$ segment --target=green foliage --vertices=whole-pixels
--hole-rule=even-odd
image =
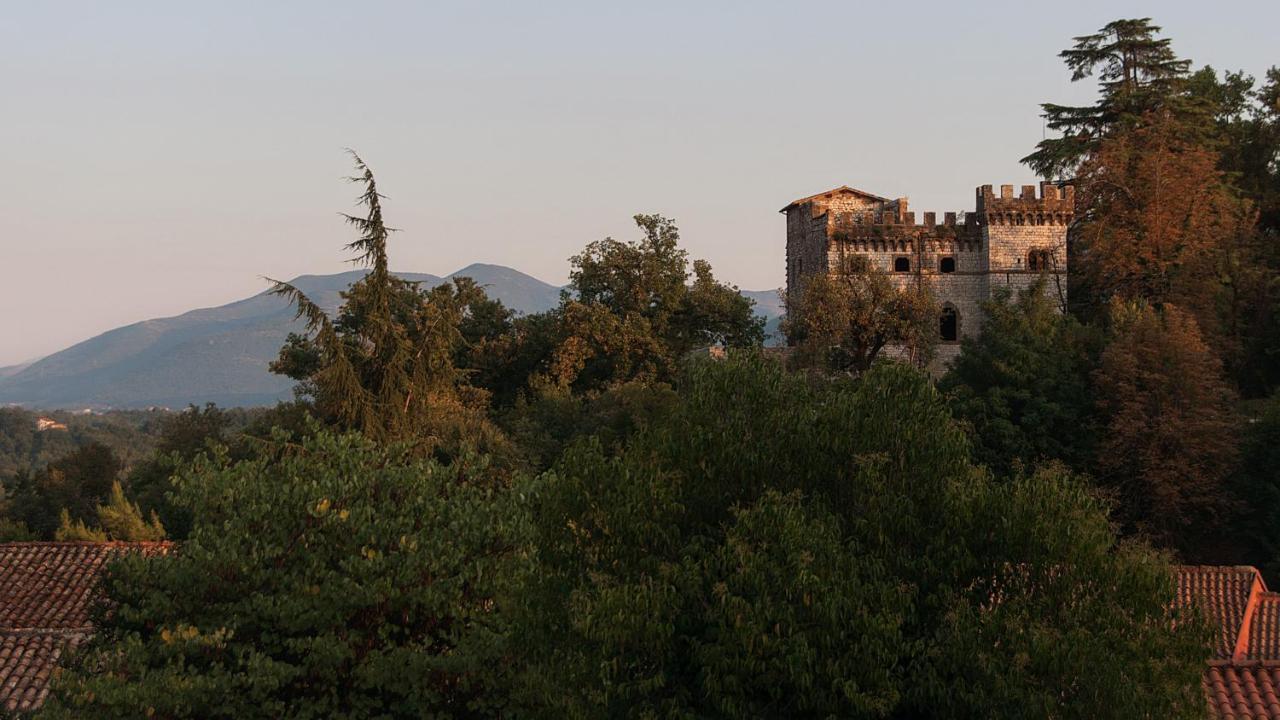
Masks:
[[[102,585],[114,609],[97,617],[98,632],[74,667],[56,679],[54,693],[40,717],[165,718],[368,717],[482,717],[498,711],[504,698],[491,681],[501,668],[502,639],[491,602],[516,537],[515,513],[507,506],[507,492],[493,485],[484,459],[474,458],[446,467],[417,458],[407,445],[376,445],[359,435],[319,432],[297,444],[279,436],[270,451],[237,464],[223,454],[196,457],[179,476],[177,499],[192,512],[196,524],[180,551],[165,557],[128,556],[110,566]]]
[[[342,428],[357,429],[378,440],[417,439],[427,452],[460,453],[467,444],[491,449],[502,442],[482,414],[487,397],[466,384],[463,372],[453,364],[464,343],[462,323],[483,293],[472,281],[460,281],[425,290],[390,273],[386,244],[392,229],[384,225],[380,195],[372,171],[352,152],[359,175],[349,179],[364,186],[359,202],[367,209],[366,217],[343,216],[361,235],[346,247],[357,255],[353,261],[369,268],[369,272],[342,294],[343,303],[335,320],[295,286],[275,280],[272,292],[295,303],[298,317],[307,320],[307,335],[291,335],[271,370],[300,380],[299,394],[313,398],[319,416]]]
[[[104,530],[90,527],[82,520],[72,520],[67,510],[63,509],[60,514],[60,524],[54,535],[54,540],[62,542],[107,542],[109,538]]]
[[[1043,293],[1043,279],[1014,298],[1004,289],[982,306],[985,315],[979,335],[963,338],[962,352],[949,373],[940,380],[939,389],[948,396],[954,415],[968,426],[975,460],[1002,476],[1012,473],[1016,467],[1030,467],[1045,460],[1059,460],[1077,472],[1090,471],[1095,456],[1099,421],[1090,373],[1096,367],[1103,340],[1099,333],[1058,312],[1052,300]]]
[[[673,221],[657,215],[637,215],[634,220],[645,236],[640,241],[628,242],[609,238],[591,243],[572,259],[570,290],[562,296],[561,306],[545,317],[518,324],[518,346],[512,349],[511,369],[517,376],[504,384],[531,388],[536,393],[548,387],[560,387],[575,393],[593,392],[629,382],[654,383],[671,382],[685,355],[710,346],[755,347],[762,345],[764,320],[752,314],[752,302],[733,287],[715,280],[709,263],[694,260],[691,272],[686,252],[679,247],[679,233]]]
[[[902,365],[878,365],[857,382],[792,375],[761,359],[732,358],[724,363],[694,363],[678,387],[681,399],[665,418],[642,429],[620,454],[609,456],[598,443],[579,443],[531,491],[534,565],[513,594],[514,648],[522,655],[519,694],[539,717],[959,717],[1037,715],[1068,717],[1200,717],[1204,711],[1199,685],[1209,634],[1190,621],[1170,628],[1173,581],[1167,560],[1138,546],[1118,544],[1103,506],[1067,473],[1053,468],[998,484],[969,463],[967,442],[927,379]]]
[[[122,468],[119,460],[109,447],[98,442],[81,447],[39,471],[19,474],[12,478],[5,488],[10,519],[23,524],[40,538],[52,538],[60,523],[60,513],[65,510],[73,520],[90,521],[96,519],[98,505],[107,499],[113,483],[118,479]]]
[[[1260,567],[1266,573],[1269,586],[1280,586],[1280,392],[1263,403],[1253,418],[1245,426],[1241,450],[1240,473],[1236,485],[1244,506],[1241,528],[1249,539],[1248,561]]]
[[[860,374],[867,371],[887,346],[896,345],[905,349],[907,359],[921,367],[929,362],[938,339],[939,308],[926,285],[910,282],[907,287],[898,287],[888,274],[873,268],[865,257],[855,256],[848,260],[841,273],[835,275],[819,274],[807,278],[787,311],[782,328],[794,350],[791,357],[796,366],[819,368],[827,371]]]
[[[0,543],[11,542],[24,542],[33,541],[38,539],[26,526],[24,523],[10,519],[0,512]]]
[[[60,541],[104,542],[108,541],[143,542],[154,542],[165,538],[165,531],[154,511],[148,523],[137,506],[127,498],[120,483],[115,481],[107,504],[98,506],[97,513],[98,527],[91,527],[83,520],[73,520],[66,509],[61,510],[59,526],[54,535],[54,539]]]
[[[158,422],[165,416],[166,411],[115,411],[98,414],[82,414],[60,411],[38,413],[15,407],[0,407],[0,481],[19,473],[38,472],[51,463],[85,446],[97,443],[109,448],[127,464],[147,455],[153,449]],[[65,430],[37,431],[37,419],[41,417],[47,417],[65,425]]]
[[[141,507],[157,518],[157,522],[174,531],[173,536],[180,539],[185,537],[190,525],[190,516],[170,502],[169,495],[173,488],[171,480],[174,472],[183,463],[212,447],[229,442],[235,423],[232,414],[208,403],[203,409],[193,406],[182,412],[171,415],[161,421],[155,453],[130,471],[128,478],[130,493]]]
[[[113,485],[109,502],[98,507],[98,517],[100,525],[112,540],[133,542],[142,541],[157,541],[165,538],[165,529],[153,511],[149,520],[144,520],[142,513],[137,505],[126,498],[120,483],[116,481]]]
[[[577,438],[591,435],[606,448],[616,449],[639,429],[659,420],[676,400],[675,392],[667,384],[652,384],[633,381],[597,391],[574,393],[565,387],[543,386],[521,396],[514,406],[500,416],[499,423],[518,448],[525,469],[536,472],[548,469]]]
[[[1131,127],[1147,114],[1157,112],[1204,121],[1203,108],[1192,102],[1186,90],[1186,80],[1191,61],[1177,58],[1168,38],[1159,38],[1160,27],[1153,24],[1150,18],[1114,20],[1094,34],[1076,37],[1074,46],[1059,53],[1072,73],[1072,82],[1097,77],[1100,97],[1092,106],[1074,107],[1047,103],[1042,105],[1047,128],[1063,133],[1061,137],[1041,140],[1036,151],[1021,160],[1046,179],[1072,177],[1080,161],[1096,148],[1099,140],[1118,128]]]

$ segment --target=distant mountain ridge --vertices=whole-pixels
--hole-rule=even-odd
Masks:
[[[133,408],[157,406],[175,408],[210,402],[223,406],[252,406],[272,404],[291,395],[293,380],[269,373],[267,367],[291,331],[302,331],[302,323],[293,320],[293,309],[284,299],[264,293],[217,307],[197,309],[172,317],[148,320],[114,329],[24,366],[0,369],[0,403],[39,408]],[[558,305],[561,288],[505,266],[476,263],[447,276],[472,278],[506,306],[526,314],[546,311]],[[335,310],[340,302],[340,292],[364,274],[363,269],[330,275],[303,275],[291,281],[326,310]],[[780,309],[776,291],[742,292],[757,301],[757,310],[775,327]],[[396,273],[400,277],[432,287],[446,280],[431,274]]]

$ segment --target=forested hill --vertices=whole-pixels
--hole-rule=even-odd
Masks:
[[[259,406],[290,397],[293,380],[272,374],[267,369],[289,332],[302,330],[285,300],[263,293],[222,306],[195,310],[173,317],[149,320],[114,329],[42,359],[8,376],[0,375],[0,403],[42,408],[143,408],[153,406],[177,408],[210,402],[223,406]],[[561,288],[502,265],[474,264],[449,275],[470,277],[485,287],[489,295],[521,313],[541,312],[556,306]],[[327,310],[337,308],[340,292],[361,276],[364,270],[328,275],[305,275],[291,281]],[[759,310],[775,327],[780,308],[775,291],[745,292],[757,301]],[[399,273],[401,277],[434,287],[445,279],[431,274]]]

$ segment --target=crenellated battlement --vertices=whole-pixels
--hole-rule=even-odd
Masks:
[[[918,225],[915,211],[906,211],[896,212],[892,209],[886,209],[881,214],[877,225],[890,226],[905,226],[909,227]],[[942,223],[937,223],[937,212],[924,212],[922,214],[920,226],[925,228],[944,227],[957,227],[958,212],[944,212]],[[971,220],[970,215],[966,214],[961,226],[967,225]]]
[[[1061,187],[1051,182],[1041,182],[1039,196],[1035,185],[1022,185],[1019,194],[1015,198],[1013,185],[1001,185],[997,194],[991,185],[983,185],[976,189],[976,214],[980,220],[992,225],[1063,225],[1071,223],[1074,213],[1074,186]]]

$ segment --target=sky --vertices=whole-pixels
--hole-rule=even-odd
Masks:
[[[447,274],[474,262],[502,263],[558,285],[568,280],[568,258],[593,239],[637,237],[631,216],[652,211],[676,219],[690,256],[709,259],[719,278],[749,290],[782,285],[785,230],[779,209],[793,199],[845,184],[890,197],[908,196],[914,211],[970,210],[975,186],[1035,182],[1019,161],[1043,135],[1040,102],[1088,103],[1095,88],[1072,82],[1056,53],[1115,18],[1152,16],[1183,58],[1258,75],[1280,60],[1280,2],[1019,2],[1015,3],[711,2],[266,2],[69,2],[45,1],[0,5],[0,139],[0,366],[29,361],[120,325],[241,299],[264,289],[263,278],[350,270],[341,246],[353,236],[337,214],[352,209],[357,189],[341,180],[351,169],[343,148],[356,148],[378,175],[388,223],[400,229],[389,246],[394,270]]]

